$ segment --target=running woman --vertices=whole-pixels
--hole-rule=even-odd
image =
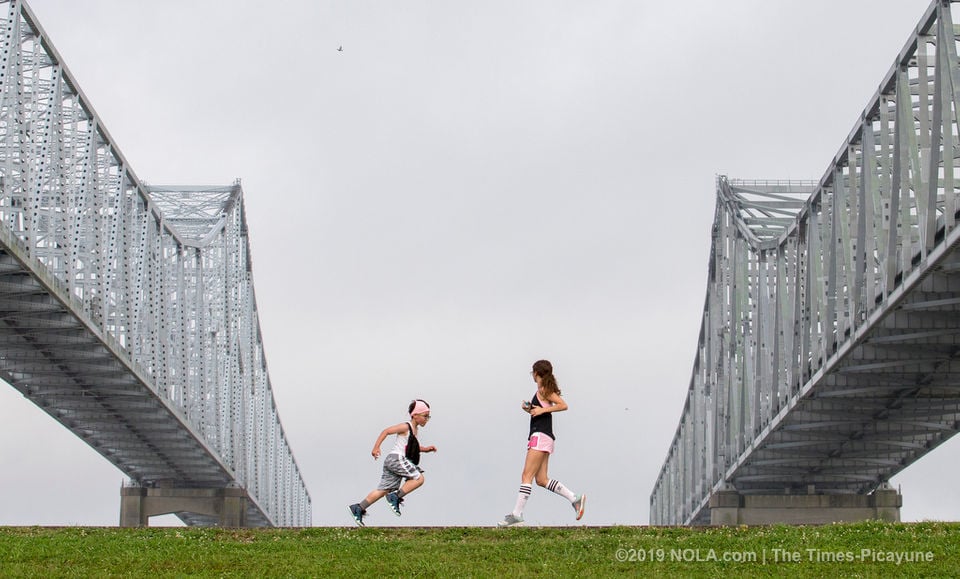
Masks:
[[[401,515],[400,506],[405,495],[420,487],[424,482],[423,472],[407,455],[410,433],[416,439],[418,429],[426,425],[430,418],[430,405],[425,401],[418,399],[411,402],[408,408],[411,420],[385,429],[379,434],[371,452],[375,460],[381,456],[381,446],[388,435],[396,435],[396,443],[384,460],[382,477],[377,488],[369,493],[361,502],[348,506],[356,523],[360,526],[364,526],[363,518],[369,506],[385,496],[389,505],[397,517]],[[431,445],[418,447],[420,452],[436,452],[437,448]]]
[[[524,522],[522,512],[532,490],[533,481],[570,501],[576,513],[576,521],[583,517],[586,498],[585,494],[575,494],[556,479],[549,479],[548,470],[549,459],[554,450],[555,436],[553,430],[552,413],[568,410],[568,406],[561,396],[561,392],[553,373],[552,364],[546,360],[540,360],[534,363],[531,374],[537,385],[537,391],[529,402],[523,401],[522,409],[531,415],[526,457],[518,497],[513,511],[505,516],[498,526],[505,527],[520,525]]]

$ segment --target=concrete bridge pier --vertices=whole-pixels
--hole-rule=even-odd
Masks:
[[[903,496],[888,484],[884,484],[869,495],[816,494],[812,485],[808,489],[808,494],[742,494],[735,490],[722,490],[714,493],[709,499],[710,525],[717,525],[823,524],[869,520],[880,520],[890,522],[899,522]]]
[[[246,527],[246,492],[240,488],[190,488],[123,486],[121,492],[120,527],[147,527],[150,516],[188,512],[217,518],[219,527]]]

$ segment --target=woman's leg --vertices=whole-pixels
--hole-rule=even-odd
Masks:
[[[545,467],[546,462],[549,458],[549,454],[544,452],[528,449],[523,470],[521,483],[516,504],[512,514],[518,518],[522,518],[522,512],[529,497],[532,490],[532,484],[535,477],[540,470]]]
[[[576,495],[559,481],[554,479],[550,479],[548,473],[549,454],[547,454],[545,459],[536,474],[536,481],[538,485],[545,488],[550,491],[562,496],[572,503],[576,500]]]
[[[548,467],[550,454],[542,451],[543,459],[535,473],[535,479],[538,485],[545,488],[549,482],[548,471]]]
[[[546,452],[528,449],[522,476],[522,484],[532,484],[535,479],[541,470],[546,473],[549,456]]]

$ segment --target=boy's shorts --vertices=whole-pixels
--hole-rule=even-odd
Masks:
[[[541,451],[550,454],[554,453],[554,440],[549,435],[539,432],[534,432],[529,438],[527,448],[531,450]]]
[[[399,489],[402,484],[407,480],[414,480],[419,478],[421,470],[404,456],[395,453],[391,453],[386,456],[384,460],[382,477],[377,490],[382,490],[391,491]]]

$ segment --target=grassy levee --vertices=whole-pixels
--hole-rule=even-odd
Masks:
[[[832,577],[931,577],[960,575],[960,523],[865,523],[799,527],[784,526],[711,528],[607,527],[519,528],[321,528],[248,530],[184,528],[129,529],[76,527],[0,527],[0,577],[157,577],[180,576],[249,577],[476,577],[540,576],[545,577],[639,575],[647,576]]]

